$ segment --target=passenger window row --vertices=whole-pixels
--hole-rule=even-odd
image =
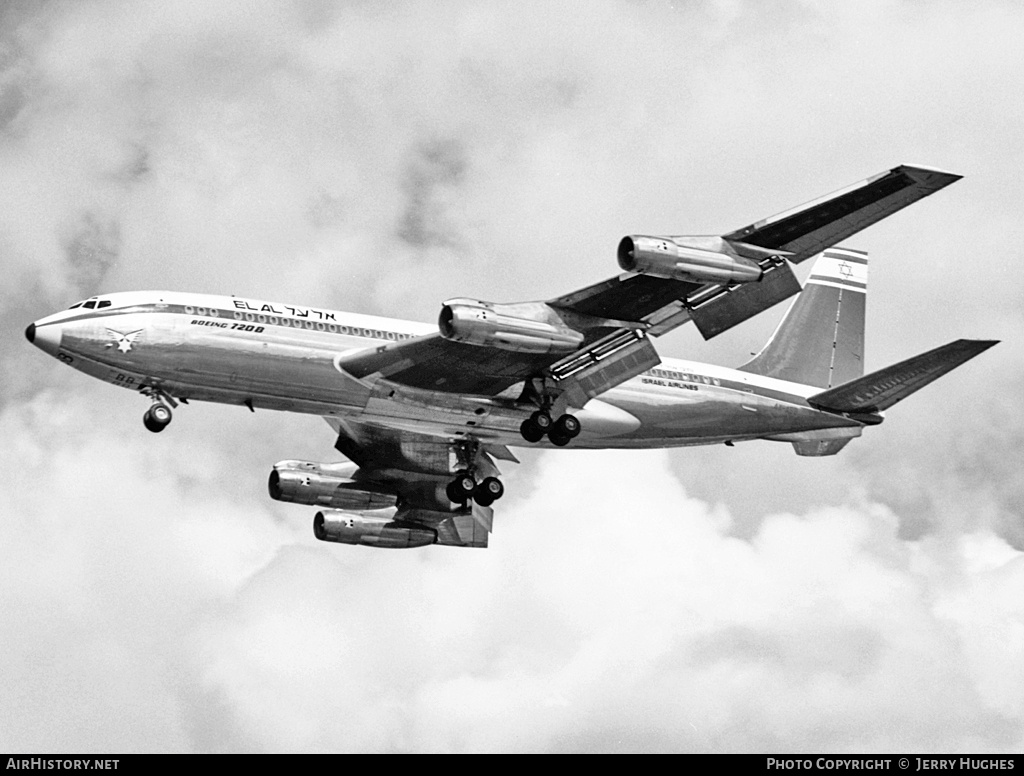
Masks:
[[[416,335],[367,328],[342,325],[328,322],[286,317],[259,313],[237,311],[229,311],[235,320],[262,324],[321,331],[385,340],[399,341],[413,338]],[[184,313],[214,317],[227,316],[229,312],[211,308],[190,306],[184,306]]]

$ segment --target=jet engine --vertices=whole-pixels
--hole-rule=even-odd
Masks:
[[[280,501],[341,509],[378,509],[395,506],[397,498],[394,494],[364,490],[371,485],[352,478],[357,467],[350,464],[326,464],[298,461],[282,461],[275,465],[269,477],[268,488],[271,498]]]
[[[316,513],[312,527],[317,540],[385,548],[410,548],[430,545],[437,542],[437,534],[434,530],[422,525],[398,523],[390,517],[362,512],[348,512],[325,510]]]
[[[741,283],[759,281],[764,271],[755,260],[725,252],[690,246],[677,242],[677,238],[633,235],[624,237],[620,242],[617,253],[619,266],[624,270],[662,278],[699,283]]]
[[[582,333],[566,325],[554,310],[545,303],[498,304],[468,299],[452,299],[443,304],[439,320],[439,331],[444,338],[454,341],[522,353],[569,353],[578,349],[585,337]]]

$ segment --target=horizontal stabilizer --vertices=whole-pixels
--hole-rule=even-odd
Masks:
[[[948,344],[809,397],[808,403],[820,409],[842,412],[876,412],[885,410],[999,342],[990,340],[958,340]]]

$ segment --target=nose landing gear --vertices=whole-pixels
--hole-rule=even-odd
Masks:
[[[170,422],[172,418],[172,411],[167,405],[157,401],[146,412],[143,417],[144,426],[151,432],[157,433],[163,430]]]
[[[159,433],[171,422],[173,413],[171,407],[176,407],[177,403],[171,396],[161,389],[154,386],[147,386],[139,390],[141,393],[151,398],[153,403],[143,416],[143,422],[146,429],[154,433]]]

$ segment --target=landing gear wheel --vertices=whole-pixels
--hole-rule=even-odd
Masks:
[[[162,403],[155,403],[146,412],[143,418],[144,426],[150,431],[156,433],[160,432],[171,422],[172,416],[171,409]]]
[[[530,419],[536,427],[540,429],[542,432],[547,433],[552,425],[552,419],[549,413],[543,410],[538,410],[531,414]]]
[[[531,417],[522,422],[520,429],[521,436],[528,442],[533,443],[539,442],[544,436],[544,430],[536,426]]]
[[[485,507],[489,506],[495,501],[502,497],[504,490],[502,483],[496,477],[487,477],[482,482],[477,485],[473,495],[474,501],[479,505]]]
[[[549,433],[549,437],[565,437],[571,440],[580,434],[581,428],[581,423],[576,417],[570,414],[564,414],[554,423]]]
[[[449,500],[454,503],[462,503],[463,500],[460,494],[455,491],[455,482],[450,482],[446,487],[446,494]]]
[[[455,503],[466,503],[473,495],[477,486],[473,477],[467,473],[463,473],[456,476],[454,480],[450,482],[446,488],[446,493],[451,501]]]
[[[548,438],[551,443],[556,446],[563,447],[569,444],[571,437],[553,432],[548,434]]]

